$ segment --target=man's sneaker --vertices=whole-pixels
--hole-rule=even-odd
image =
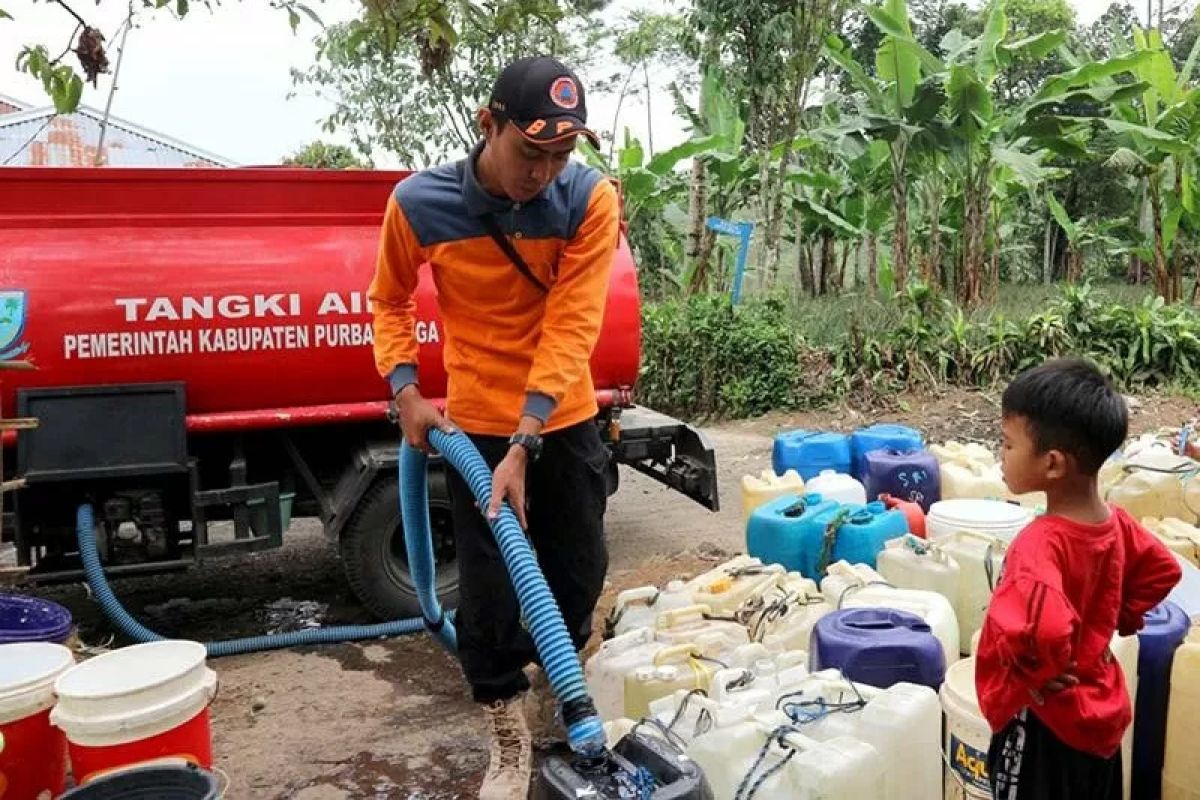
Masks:
[[[479,792],[479,800],[525,800],[528,796],[531,768],[531,739],[523,709],[524,697],[519,695],[506,701],[498,701],[484,706],[491,738],[489,765]]]
[[[531,734],[533,744],[538,747],[544,749],[567,741],[566,729],[562,722],[560,708],[545,671],[534,663],[524,669],[531,687],[526,696],[526,717]]]

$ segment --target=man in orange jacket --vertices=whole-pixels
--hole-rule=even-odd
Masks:
[[[602,520],[606,509],[608,453],[594,421],[598,411],[588,363],[601,326],[619,230],[618,202],[614,187],[596,171],[571,160],[578,135],[599,143],[587,126],[584,90],[574,73],[554,58],[538,57],[516,60],[499,75],[487,107],[477,113],[483,138],[466,160],[422,171],[401,182],[387,204],[376,271],[369,293],[374,312],[374,357],[396,400],[403,435],[411,445],[427,450],[429,428],[460,429],[469,436],[494,471],[493,494],[484,512],[491,519],[507,499],[527,533],[578,649],[586,642],[608,564]],[[530,776],[531,740],[520,700],[531,684],[524,670],[537,656],[490,529],[463,479],[450,469],[449,481],[460,578],[460,601],[456,623],[461,661],[475,700],[484,704],[492,736],[490,761],[480,798],[525,798]],[[446,417],[422,396],[418,380],[414,293],[421,264],[430,264],[445,332],[444,360],[448,378]]]

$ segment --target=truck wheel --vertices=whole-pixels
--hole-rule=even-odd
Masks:
[[[409,569],[399,506],[398,479],[395,474],[381,474],[361,499],[342,533],[339,549],[347,579],[359,600],[375,615],[384,621],[422,616],[422,612]],[[436,580],[440,603],[445,608],[455,608],[458,596],[458,575],[449,498],[444,476],[440,471],[431,471],[429,478],[430,494],[430,516],[437,574]]]

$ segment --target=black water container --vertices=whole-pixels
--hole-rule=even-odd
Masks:
[[[577,800],[584,797],[594,800],[713,800],[713,794],[701,770],[677,748],[661,739],[635,730],[618,741],[615,747],[602,758],[589,760],[573,755],[548,757],[543,763],[538,775],[533,794],[534,800]]]
[[[62,794],[59,800],[217,800],[220,796],[220,787],[214,775],[194,765],[182,766],[156,766],[126,769],[97,779]]]

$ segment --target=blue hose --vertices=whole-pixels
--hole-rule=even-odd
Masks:
[[[372,625],[350,625],[206,643],[207,654],[213,658],[301,646],[366,640],[410,634],[421,631],[424,626],[420,617]],[[100,560],[95,538],[93,510],[90,504],[83,504],[77,510],[77,542],[86,579],[105,615],[122,633],[139,643],[158,641],[164,638],[140,623],[119,602],[108,583]]]
[[[585,757],[603,754],[606,740],[602,724],[588,692],[580,661],[559,609],[537,563],[536,558],[511,508],[505,503],[498,519],[490,523],[517,595],[518,602],[552,688],[561,705],[571,748]],[[458,652],[454,626],[437,599],[428,502],[426,456],[405,443],[400,450],[401,509],[410,569],[424,616],[372,625],[351,625],[205,643],[208,655],[213,658],[301,646],[358,641],[405,635],[429,629],[452,654]],[[139,644],[165,638],[141,624],[119,602],[108,583],[97,549],[93,509],[87,502],[77,509],[77,543],[86,579],[106,617],[124,634]],[[429,432],[430,442],[465,479],[482,508],[487,506],[491,493],[491,471],[469,439],[461,434],[448,434],[435,430]]]
[[[590,698],[579,658],[562,616],[529,543],[512,509],[505,503],[498,518],[489,523],[510,576],[524,620],[539,654],[551,688],[561,705],[570,748],[583,755],[598,755],[604,751],[606,741],[601,721]],[[401,496],[406,542],[409,548],[409,566],[416,584],[426,624],[450,631],[441,640],[455,640],[452,624],[445,619],[433,588],[433,569],[427,499],[424,485],[427,466],[425,455],[405,442],[402,446],[400,464],[402,491]],[[431,429],[429,441],[463,477],[473,493],[480,508],[486,508],[491,498],[492,472],[467,436]]]

